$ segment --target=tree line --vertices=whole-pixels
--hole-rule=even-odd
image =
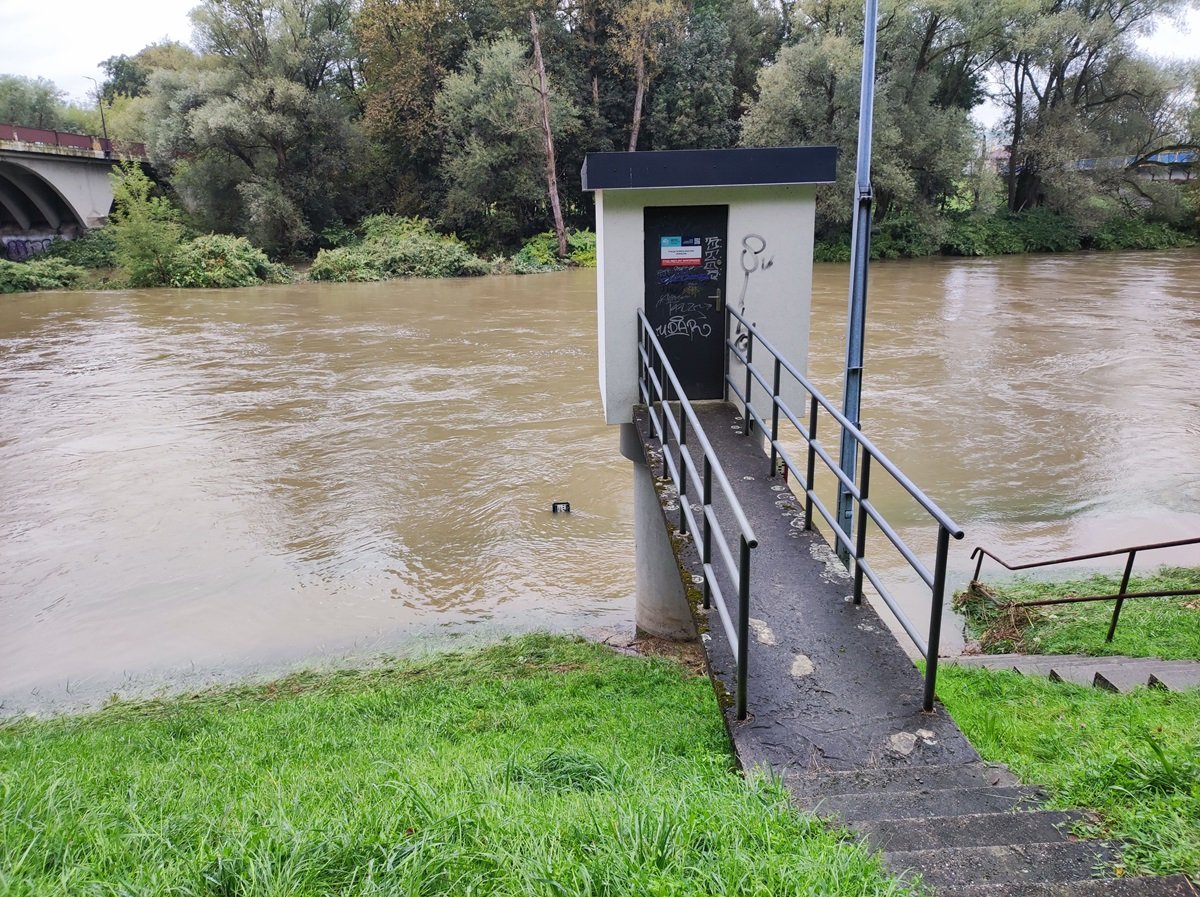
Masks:
[[[160,181],[198,230],[240,234],[276,255],[337,246],[361,219],[377,212],[428,219],[483,252],[508,252],[539,231],[591,226],[592,208],[577,175],[586,152],[834,143],[840,148],[838,184],[818,194],[818,237],[836,242],[849,226],[863,28],[860,0],[203,0],[192,12],[192,46],[166,42],[105,60],[101,95],[111,136],[145,143]],[[1139,177],[1124,165],[1083,171],[1076,160],[1131,156],[1145,160],[1161,149],[1195,148],[1200,141],[1196,66],[1160,63],[1136,52],[1135,37],[1177,16],[1189,0],[898,0],[881,5],[873,181],[877,224],[929,235],[947,215],[980,216],[1036,210],[1062,215],[1084,229],[1129,214],[1183,227],[1196,226],[1196,191]],[[53,84],[0,76],[0,119],[54,127]],[[998,105],[1013,164],[999,164],[969,114],[985,98]]]

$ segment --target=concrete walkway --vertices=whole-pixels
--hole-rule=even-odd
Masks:
[[[991,894],[1064,895],[1108,894],[1198,896],[1184,878],[1100,880],[1093,877],[1116,862],[1119,850],[1110,844],[1072,840],[1066,827],[1080,815],[1039,811],[1040,792],[1020,785],[1004,767],[984,763],[940,704],[929,714],[921,711],[922,677],[870,604],[853,605],[850,580],[823,538],[796,525],[804,505],[778,479],[768,477],[768,460],[754,440],[741,436],[741,422],[730,404],[712,403],[697,410],[700,421],[760,542],[751,561],[751,645],[749,655],[748,720],[738,721],[729,702],[723,702],[734,749],[743,769],[763,768],[783,777],[799,807],[824,815],[857,831],[898,874],[917,874],[942,897],[984,897]],[[714,686],[733,695],[735,661],[716,611],[696,611]],[[700,582],[701,565],[691,535],[671,538],[684,580]],[[644,412],[634,412],[651,472],[662,473],[661,451],[649,438]],[[669,529],[678,526],[678,498],[673,487],[660,480],[659,497]],[[737,533],[728,510],[715,502],[725,532]]]

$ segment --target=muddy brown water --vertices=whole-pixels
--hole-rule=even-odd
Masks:
[[[0,713],[51,708],[247,675],[527,630],[618,632],[631,627],[633,600],[631,474],[601,416],[596,386],[593,272],[555,275],[362,285],[298,285],[255,290],[26,294],[0,300]],[[951,558],[956,582],[966,579],[970,546],[980,542],[1018,560],[1200,534],[1200,252],[1182,252],[878,263],[872,270],[863,419],[867,430],[969,533]],[[837,396],[844,341],[846,267],[817,265],[810,370],[817,383]],[[934,533],[901,500],[880,497],[918,548],[931,546]],[[1200,563],[1200,551],[1178,551],[1148,562]],[[571,515],[549,513],[556,500],[571,501]]]

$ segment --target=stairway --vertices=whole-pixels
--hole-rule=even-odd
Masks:
[[[842,824],[881,854],[889,870],[908,879],[919,878],[938,897],[1008,897],[1090,897],[1097,894],[1118,897],[1200,897],[1187,877],[1112,877],[1120,856],[1119,846],[1103,841],[1079,840],[1070,834],[1071,824],[1088,819],[1084,812],[1040,810],[1041,796],[1037,789],[1019,785],[1008,769],[996,764],[974,762],[956,765],[881,768],[844,771],[805,771],[784,776],[795,802],[803,809]]]
[[[941,663],[994,670],[1010,670],[1027,675],[1047,676],[1053,681],[1062,681],[1124,693],[1139,687],[1151,686],[1176,691],[1200,686],[1200,661],[1166,661],[1156,657],[1140,658],[1117,656],[998,654],[994,655],[968,655],[942,659]]]

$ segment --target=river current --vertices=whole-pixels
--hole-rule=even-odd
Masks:
[[[22,294],[0,300],[0,714],[94,702],[112,693],[135,694],[399,650],[410,651],[531,629],[603,633],[629,630],[633,614],[632,473],[601,413],[596,382],[594,272],[357,285],[308,284],[243,290]],[[955,585],[967,578],[969,549],[979,542],[1016,561],[1200,534],[1200,252],[1178,251],[879,263],[872,268],[863,417],[865,430],[969,532],[952,557]],[[832,397],[840,394],[847,268],[816,266],[810,373]],[[905,534],[924,548],[933,535],[895,506]],[[1200,563],[1193,549],[1146,560],[1155,563]],[[551,514],[553,501],[571,501],[571,514]]]

